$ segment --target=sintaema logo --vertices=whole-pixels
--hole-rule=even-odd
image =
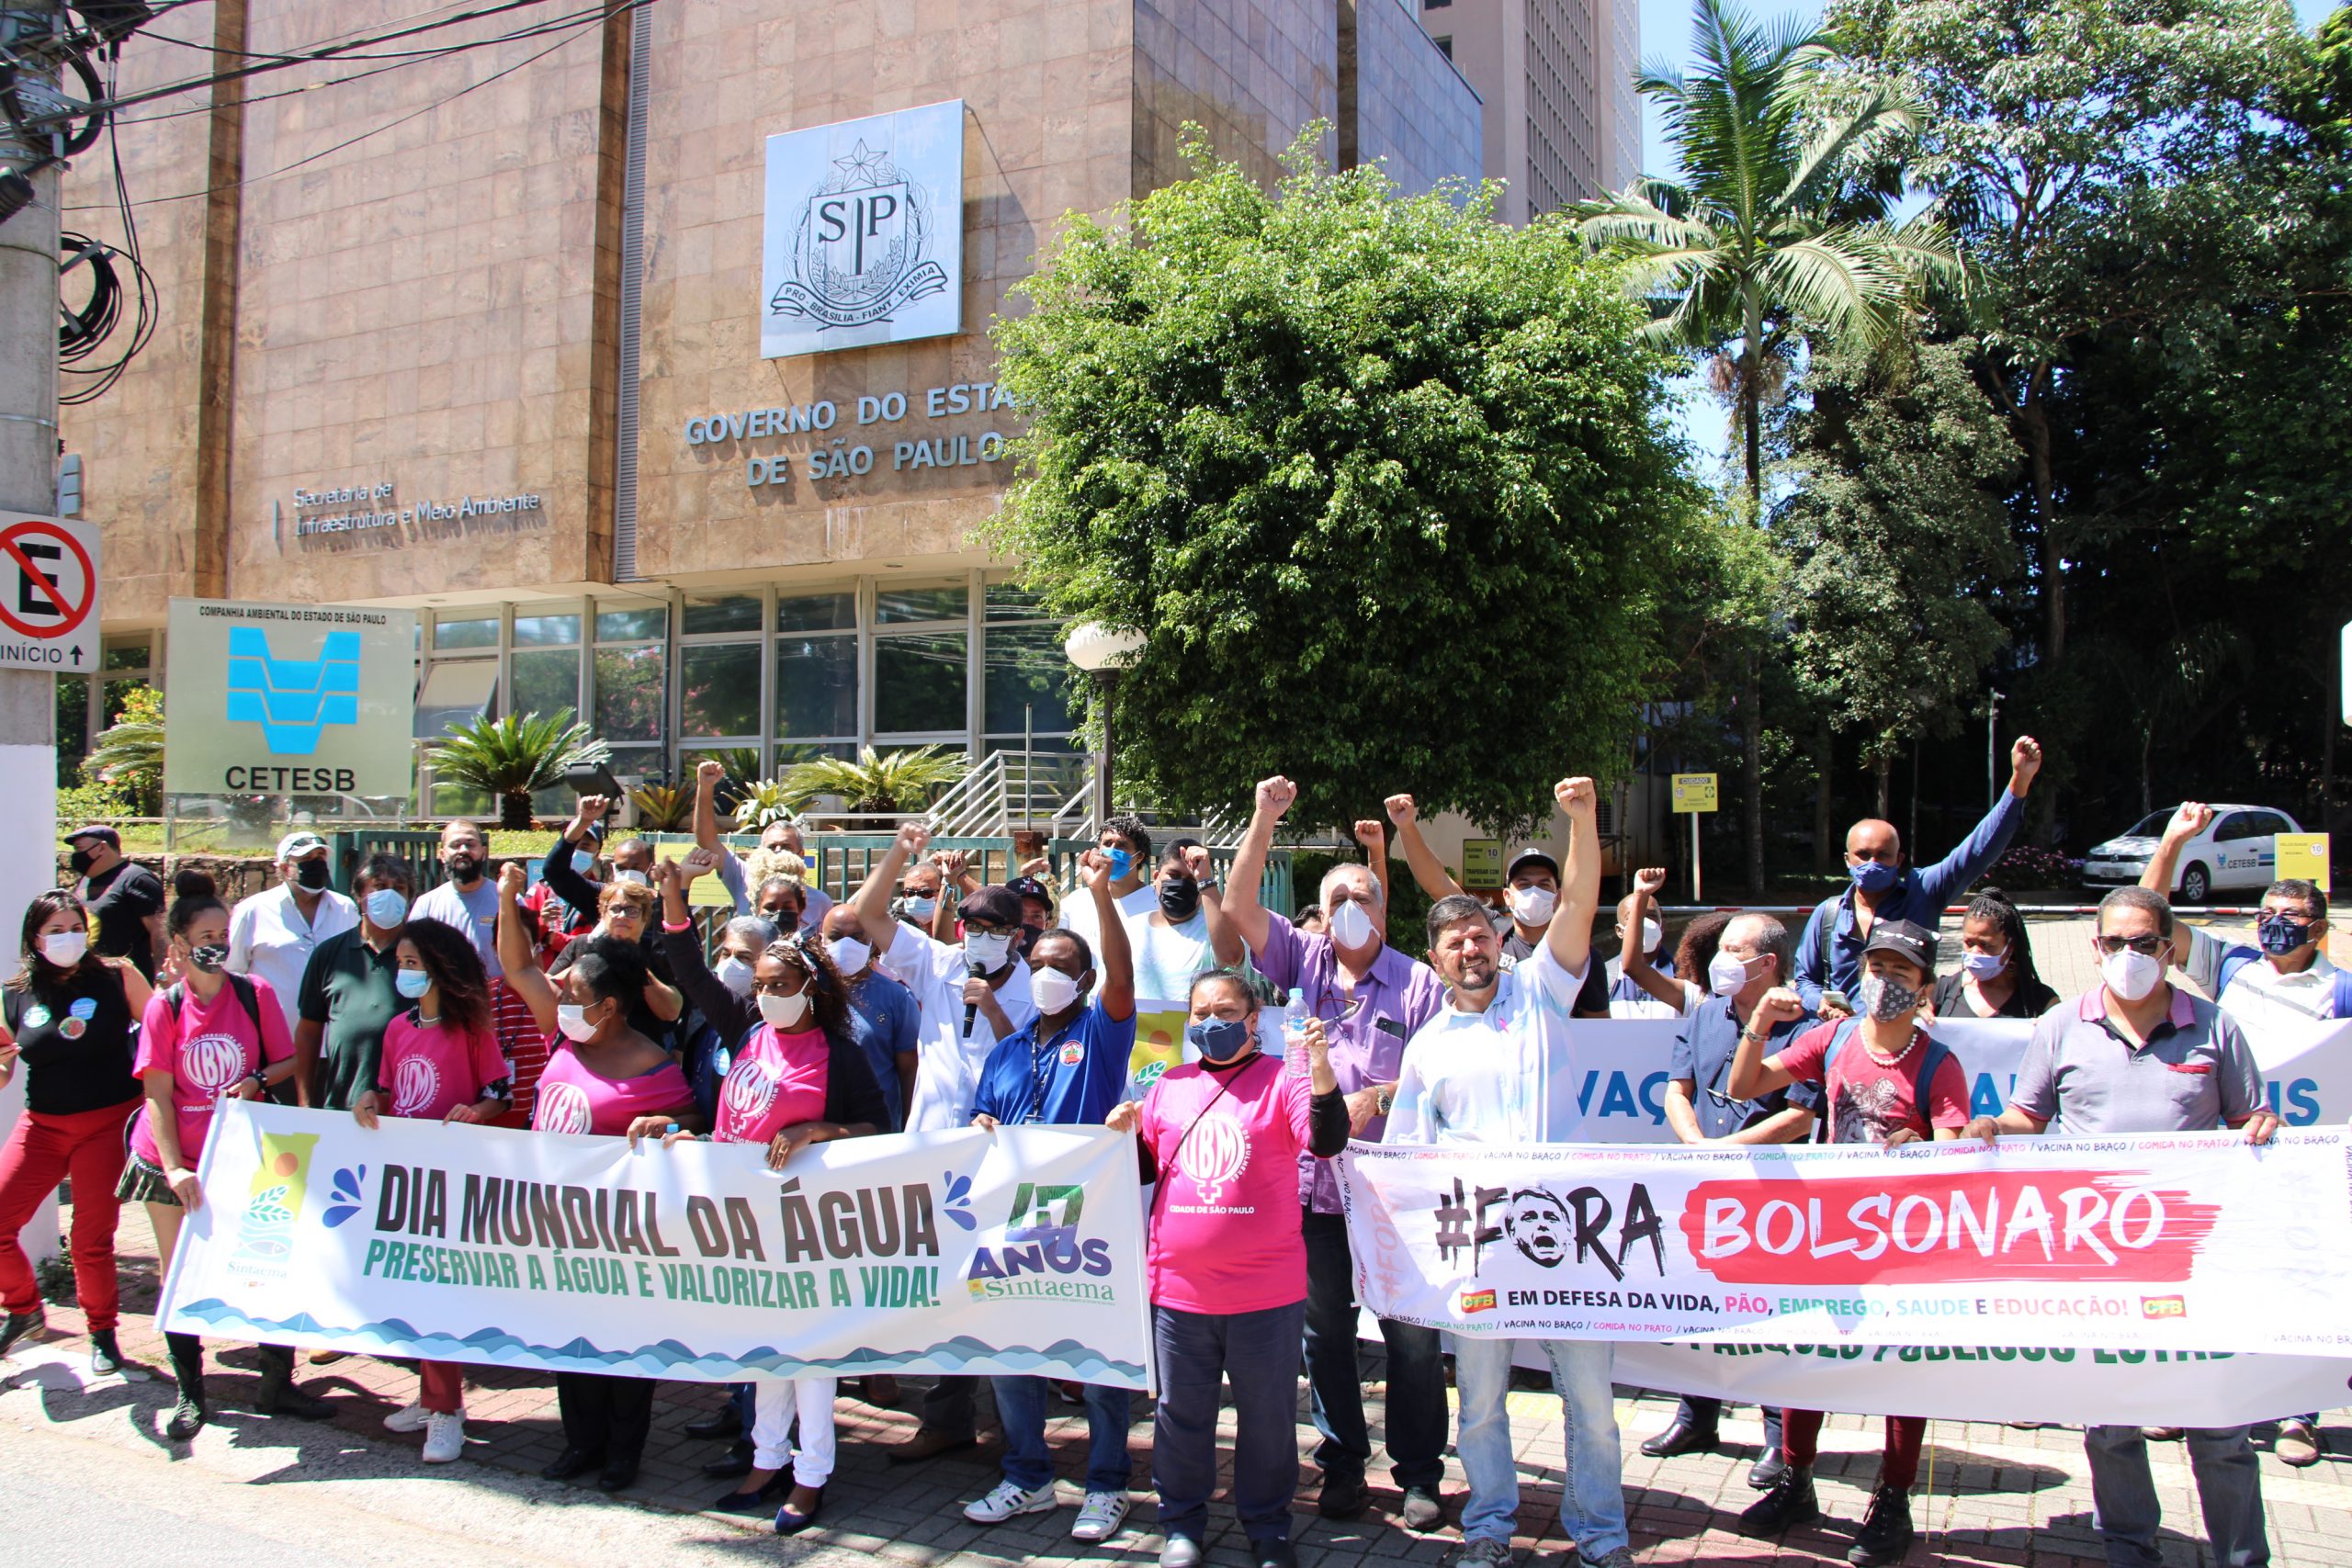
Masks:
[[[310,756],[316,753],[327,725],[357,725],[361,638],[356,630],[325,633],[316,659],[280,659],[274,655],[265,628],[238,626],[229,629],[225,716],[232,722],[260,724],[271,755]]]
[[[798,221],[791,259],[795,276],[779,286],[768,303],[771,314],[808,318],[819,329],[860,327],[890,320],[896,310],[949,287],[945,270],[927,256],[931,230],[928,193],[899,169],[888,149],[873,150],[861,139],[847,156],[831,161],[831,171],[808,198]]]

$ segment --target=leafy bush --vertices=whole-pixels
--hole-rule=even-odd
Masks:
[[[2053,889],[2069,887],[2080,879],[2083,863],[2054,850],[2040,846],[2015,845],[1999,859],[1978,886],[1990,885],[2009,892],[2020,889]]]

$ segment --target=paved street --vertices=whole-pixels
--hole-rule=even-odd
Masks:
[[[468,1461],[447,1468],[423,1467],[413,1439],[388,1438],[381,1418],[413,1396],[413,1372],[360,1358],[303,1371],[338,1407],[332,1425],[260,1420],[242,1413],[257,1371],[249,1348],[214,1355],[214,1423],[181,1458],[158,1436],[170,1399],[167,1383],[81,1385],[78,1340],[28,1348],[0,1396],[0,1427],[12,1484],[0,1489],[0,1540],[40,1540],[44,1568],[155,1560],[156,1541],[169,1538],[175,1564],[485,1564],[661,1559],[691,1563],[883,1557],[905,1566],[1098,1559],[1148,1563],[1160,1545],[1147,1504],[1123,1536],[1091,1553],[1071,1550],[1069,1511],[989,1529],[966,1523],[958,1508],[995,1480],[996,1444],[909,1470],[887,1465],[884,1452],[913,1431],[912,1412],[841,1400],[841,1460],[820,1529],[785,1544],[764,1524],[697,1512],[729,1484],[703,1480],[698,1469],[720,1446],[682,1439],[677,1427],[719,1403],[715,1389],[664,1383],[640,1483],[616,1500],[536,1478],[559,1448],[552,1384],[542,1377],[470,1369]],[[2077,1432],[1935,1422],[1914,1507],[1923,1533],[1910,1562],[2088,1568],[2100,1561]],[[1726,1418],[1727,1453],[1656,1462],[1633,1447],[1666,1424],[1672,1401],[1646,1394],[1619,1401],[1636,1552],[1643,1562],[1839,1562],[1876,1470],[1877,1421],[1832,1417],[1819,1467],[1827,1524],[1779,1544],[1745,1540],[1727,1528],[1753,1495],[1743,1481],[1761,1430],[1751,1410]],[[2276,1562],[2352,1566],[2352,1456],[2297,1472],[2267,1457],[2262,1476]],[[1414,1538],[1394,1522],[1395,1492],[1375,1492],[1375,1514],[1336,1525],[1313,1516],[1311,1494],[1300,1502],[1300,1556],[1306,1568],[1439,1562],[1455,1532]],[[1512,1394],[1522,1470],[1521,1549],[1561,1552],[1555,1516],[1561,1460],[1555,1409],[1546,1395]],[[144,1213],[125,1212],[126,1349],[159,1368],[164,1349],[148,1319],[156,1283]],[[2183,1449],[2152,1448],[2167,1517],[2166,1564],[2190,1568],[2211,1561],[2188,1532],[2197,1516]],[[2044,974],[2063,988],[2082,983],[2082,924],[2037,926]],[[1078,1407],[1057,1405],[1054,1440],[1071,1502],[1085,1446]],[[1138,1397],[1133,1433],[1138,1493],[1148,1484],[1149,1407]],[[1233,1561],[1241,1547],[1228,1514],[1213,1508],[1212,1561]],[[78,1335],[78,1314],[51,1307],[53,1326]],[[1450,1464],[1447,1494],[1459,1506],[1461,1472]],[[2352,1451],[2352,1426],[2336,1427],[2335,1444]],[[1314,1439],[1301,1412],[1302,1453]]]

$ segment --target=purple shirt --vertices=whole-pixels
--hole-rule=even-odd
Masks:
[[[1260,973],[1277,988],[1302,990],[1306,1013],[1324,1020],[1331,1066],[1342,1095],[1398,1080],[1406,1044],[1421,1025],[1445,1009],[1448,995],[1442,981],[1430,967],[1385,945],[1353,991],[1347,990],[1339,975],[1335,946],[1327,935],[1301,935],[1290,920],[1270,912],[1267,940],[1251,956]],[[1338,1179],[1331,1162],[1303,1156],[1299,1161],[1300,1201],[1318,1213],[1342,1213]],[[1376,1118],[1356,1137],[1379,1142],[1385,1118]]]

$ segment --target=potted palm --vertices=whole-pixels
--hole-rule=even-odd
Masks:
[[[863,749],[857,759],[820,758],[793,765],[780,778],[782,805],[802,810],[820,796],[837,796],[852,816],[888,816],[920,811],[963,776],[967,765],[962,756],[933,745],[914,750],[882,753],[870,747]]]
[[[527,831],[533,825],[533,793],[556,785],[569,771],[608,761],[610,746],[593,737],[587,725],[576,721],[573,708],[566,707],[550,716],[534,713],[494,719],[480,718],[449,727],[442,739],[428,748],[425,759],[437,782],[469,786],[492,795],[499,803],[499,828]]]

